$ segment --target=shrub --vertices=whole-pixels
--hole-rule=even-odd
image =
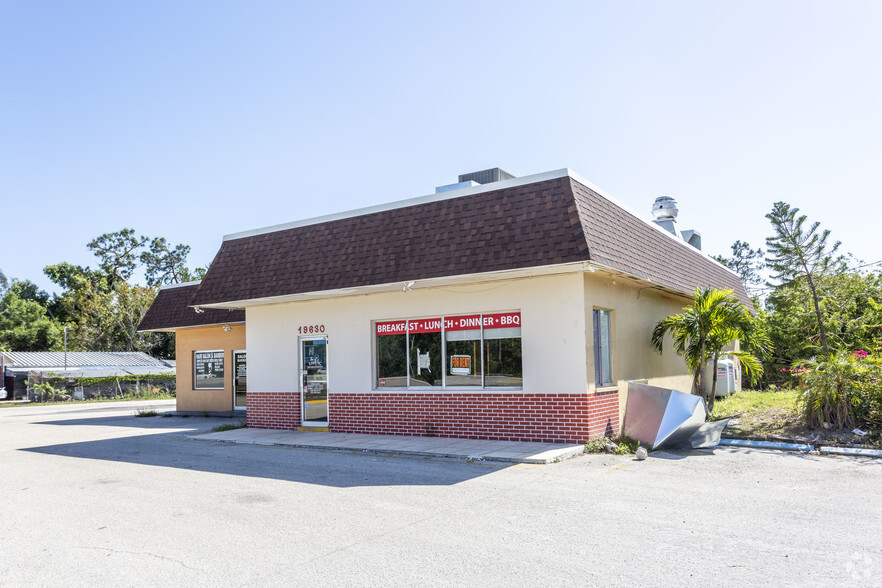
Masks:
[[[238,429],[247,427],[246,422],[238,422],[236,423],[230,423],[217,426],[211,429],[212,432],[220,432]]]
[[[604,437],[601,439],[587,440],[585,449],[586,453],[601,453],[605,452],[620,455],[633,455],[641,444],[637,441],[624,435],[617,437]]]
[[[872,356],[865,351],[859,350],[851,354],[838,353],[821,362],[808,362],[794,366],[789,372],[799,381],[801,393],[798,398],[799,408],[807,425],[817,427],[827,423],[837,428],[850,428],[860,423],[876,427],[882,426],[882,358]]]

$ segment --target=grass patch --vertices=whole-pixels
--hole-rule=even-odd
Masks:
[[[797,402],[800,392],[794,389],[779,389],[766,391],[744,390],[719,399],[715,403],[714,411],[708,420],[720,420],[726,418],[735,418],[726,430],[738,435],[752,437],[762,437],[807,438],[811,433],[798,412]]]
[[[862,425],[858,427],[869,432],[867,436],[857,436],[848,427],[841,430],[807,426],[797,404],[802,392],[797,389],[779,389],[766,391],[745,390],[717,400],[713,415],[709,416],[709,420],[720,420],[726,418],[734,418],[725,431],[735,436],[767,440],[793,440],[824,445],[847,445],[852,444],[873,447],[882,447],[882,431]]]
[[[619,455],[629,455],[633,456],[640,445],[640,442],[624,435],[616,437],[605,437],[601,439],[590,440],[586,442],[586,453],[607,453]]]
[[[217,426],[211,429],[211,432],[220,432],[238,429],[244,428],[248,427],[245,422],[239,422],[235,423],[229,423]]]
[[[151,409],[138,409],[134,414],[135,417],[154,417],[159,415],[158,411]]]
[[[745,390],[716,399],[711,420],[719,420],[736,416],[745,416],[771,410],[778,411],[795,411],[797,398],[799,394],[798,390],[787,389],[783,390],[767,391]]]

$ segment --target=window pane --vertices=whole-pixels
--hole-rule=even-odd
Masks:
[[[377,387],[405,387],[407,383],[407,367],[406,334],[377,336]]]
[[[196,351],[194,354],[194,389],[224,389],[224,355],[223,351]]]
[[[245,351],[238,353],[234,353],[235,390],[234,407],[246,407],[247,379],[247,364]]]
[[[595,309],[594,314],[595,370],[595,381],[596,385],[607,385],[612,383],[613,379],[612,368],[611,345],[611,312],[607,310]]]
[[[483,315],[484,334],[484,361],[486,373],[484,380],[484,387],[521,387],[523,382],[522,369],[520,312]]]
[[[458,317],[449,317],[445,319],[446,359],[446,386],[481,386],[482,382],[481,355],[481,342],[480,315],[471,315]]]
[[[410,386],[442,386],[441,368],[442,364],[441,347],[441,332],[435,333],[419,333],[410,335]]]
[[[484,340],[485,352],[484,357],[486,368],[485,387],[521,387],[523,383],[521,351],[521,338],[507,338],[505,339],[494,339]]]
[[[410,386],[441,386],[443,363],[442,359],[441,318],[412,320],[408,322],[408,328],[410,335],[409,350]]]

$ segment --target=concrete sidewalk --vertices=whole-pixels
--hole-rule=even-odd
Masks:
[[[584,444],[569,444],[482,440],[436,437],[421,437],[299,431],[242,428],[227,431],[190,436],[191,439],[258,445],[275,445],[302,448],[357,451],[385,455],[389,454],[515,463],[546,464],[569,458],[584,452]]]

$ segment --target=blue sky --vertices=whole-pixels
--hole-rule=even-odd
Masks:
[[[85,244],[97,235],[124,227],[192,246],[191,265],[209,264],[224,234],[432,193],[437,185],[455,182],[458,174],[496,166],[521,176],[568,166],[648,218],[653,199],[671,194],[680,202],[680,227],[700,230],[706,252],[724,254],[737,238],[759,246],[772,231],[764,216],[776,200],[787,201],[830,229],[845,249],[870,263],[882,259],[877,237],[882,179],[882,3],[876,2],[313,2],[5,2],[0,2],[0,268],[5,274],[53,289],[41,268],[60,261],[96,265]]]

